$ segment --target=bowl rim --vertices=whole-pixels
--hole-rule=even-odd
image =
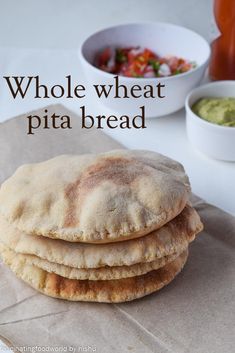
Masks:
[[[235,87],[235,80],[224,80],[220,81],[210,82],[199,86],[190,91],[187,96],[185,102],[185,107],[186,111],[190,112],[190,116],[191,118],[205,126],[213,128],[216,130],[219,130],[230,131],[230,133],[234,133],[235,131],[235,126],[225,126],[210,122],[202,118],[193,112],[193,111],[189,103],[189,101],[194,93],[200,92],[200,90],[204,89],[212,87],[210,86],[215,86],[234,85],[234,89]],[[201,96],[203,97],[197,98],[200,99],[206,96]]]
[[[117,25],[105,27],[93,33],[85,38],[79,47],[78,52],[79,58],[84,61],[87,65],[95,71],[102,74],[107,78],[118,76],[124,81],[139,80],[137,81],[146,80],[152,81],[157,80],[167,80],[165,81],[177,79],[180,77],[190,76],[189,75],[200,70],[208,64],[211,54],[211,50],[210,45],[206,39],[195,31],[183,26],[177,25],[172,23],[157,21],[158,22],[150,21],[145,22],[136,22],[124,23]],[[107,30],[111,30],[117,28],[128,26],[139,26],[139,25],[143,26],[154,25],[163,25],[168,26],[174,28],[179,28],[187,31],[192,33],[200,38],[204,42],[207,47],[208,52],[206,59],[202,63],[191,70],[181,74],[163,77],[152,77],[148,78],[128,77],[115,74],[109,73],[98,68],[89,62],[85,57],[83,51],[84,47],[88,40],[94,36]]]

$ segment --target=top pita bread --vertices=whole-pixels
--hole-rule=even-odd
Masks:
[[[85,155],[63,155],[41,163],[24,165],[17,169],[13,176],[3,183],[0,190],[0,212],[10,222],[21,230],[27,233],[76,242],[105,243],[139,237],[161,227],[180,213],[187,202],[190,189],[189,182],[182,166],[178,163],[157,153],[146,151],[135,151],[117,150],[98,155],[93,154]]]

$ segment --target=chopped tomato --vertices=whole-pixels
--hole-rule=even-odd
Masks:
[[[109,48],[106,48],[102,51],[98,57],[98,64],[99,66],[103,66],[107,65],[108,62],[111,56],[111,48],[107,47]]]
[[[123,76],[132,77],[162,77],[176,75],[191,70],[196,65],[184,59],[173,56],[160,57],[152,51],[150,49],[137,47],[115,48],[107,47],[97,56],[97,67],[104,71]]]

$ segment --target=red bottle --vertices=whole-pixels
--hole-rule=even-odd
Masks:
[[[209,75],[212,80],[235,80],[235,0],[215,0],[214,6],[215,18],[219,29],[222,35],[212,43],[212,55],[209,70]]]

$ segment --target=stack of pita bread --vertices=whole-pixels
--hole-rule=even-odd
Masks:
[[[179,163],[154,152],[117,150],[97,155],[63,155],[44,162],[21,166],[0,188],[0,253],[3,260],[17,276],[39,291],[49,296],[77,301],[118,302],[129,301],[146,295],[158,290],[173,280],[183,267],[187,259],[189,243],[193,241],[196,234],[202,230],[202,224],[197,213],[189,204],[190,185],[183,168]]]

